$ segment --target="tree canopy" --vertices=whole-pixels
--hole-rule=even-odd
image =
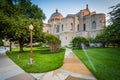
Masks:
[[[112,11],[108,13],[110,15],[110,19],[109,22],[110,20],[110,25],[109,25],[103,30],[101,34],[97,35],[95,40],[96,42],[100,42],[104,45],[102,46],[105,47],[105,45],[112,44],[114,46],[118,45],[116,46],[120,47],[120,3],[117,4],[117,5],[110,7],[112,10]]]
[[[119,3],[116,5],[111,7],[109,7],[113,9],[110,13],[109,11],[110,19],[111,23],[112,23],[109,29],[110,33],[117,36],[120,36],[120,3]]]
[[[73,47],[80,48],[81,48],[81,43],[84,43],[87,47],[89,44],[89,42],[86,38],[78,36],[74,38],[73,38],[72,42],[71,42],[73,46]]]
[[[1,0],[0,3],[1,4],[0,9],[0,13],[1,11],[0,15],[1,19],[0,17],[0,30],[1,34],[0,37],[4,39],[4,38],[8,39],[12,41],[18,41],[20,46],[20,52],[24,51],[23,50],[23,45],[27,42],[29,42],[29,38],[30,36],[29,32],[29,28],[28,28],[31,23],[34,27],[33,34],[33,40],[36,41],[40,41],[43,35],[42,29],[43,25],[42,20],[46,19],[45,18],[45,16],[43,12],[39,7],[38,9],[38,6],[31,3],[30,0]]]

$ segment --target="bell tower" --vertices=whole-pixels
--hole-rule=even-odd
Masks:
[[[88,4],[86,4],[86,9],[88,9]]]

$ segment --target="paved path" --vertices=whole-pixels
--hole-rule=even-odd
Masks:
[[[5,53],[4,54],[0,54],[0,80],[34,80],[36,79],[29,74],[24,71],[11,60],[7,57]]]
[[[77,55],[74,55],[72,51],[71,50],[71,49],[66,48],[65,56],[64,61],[64,62],[63,66],[59,69],[52,71],[44,73],[38,74],[33,74],[31,72],[31,76],[32,75],[35,77],[36,77],[37,80],[49,80],[47,79],[52,80],[96,80],[96,78],[94,76],[86,67],[76,56]]]
[[[0,80],[36,80],[34,79],[41,80],[96,80],[96,78],[94,76],[86,67],[73,53],[71,50],[71,49],[66,48],[65,56],[64,59],[64,63],[62,67],[56,70],[44,73],[32,74],[33,73],[29,74],[25,72],[11,60],[4,54],[0,54]]]

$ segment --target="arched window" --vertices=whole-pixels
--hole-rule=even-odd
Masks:
[[[56,30],[56,32],[59,32],[59,25],[57,25]]]
[[[66,35],[66,39],[67,41],[67,37]]]
[[[63,23],[62,25],[62,32],[63,30]]]
[[[49,33],[49,30],[47,30],[47,33]]]
[[[96,22],[94,20],[92,23],[92,29],[96,29]]]
[[[77,26],[77,31],[79,32],[80,31],[79,24]]]
[[[73,29],[73,23],[71,23],[71,32]]]
[[[83,31],[86,31],[86,24],[84,24],[83,29]]]

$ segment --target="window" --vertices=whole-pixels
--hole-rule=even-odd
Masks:
[[[83,17],[84,16],[84,12],[82,12]]]
[[[71,23],[71,32],[73,29],[73,23]]]
[[[60,40],[60,36],[58,35],[57,36]]]
[[[77,26],[77,31],[79,32],[80,31],[79,27],[79,23]]]
[[[86,29],[86,25],[84,23],[83,30],[84,32]]]
[[[96,22],[94,20],[92,23],[92,29],[96,29]]]
[[[62,25],[62,32],[63,30],[63,23]]]
[[[56,32],[59,32],[59,25],[57,25],[56,30]]]
[[[47,33],[49,33],[49,30],[47,30]]]
[[[66,35],[66,39],[67,41],[67,37]]]

